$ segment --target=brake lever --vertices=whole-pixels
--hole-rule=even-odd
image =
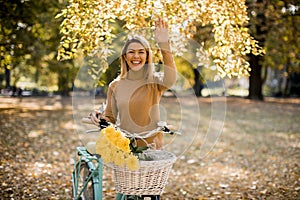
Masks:
[[[165,125],[162,129],[163,132],[168,133],[171,135],[177,134],[175,135],[181,135],[181,133],[177,131],[172,131],[166,126]]]
[[[175,134],[175,132],[171,131],[168,127],[164,126],[162,129],[162,131],[163,131],[170,134],[171,135]]]

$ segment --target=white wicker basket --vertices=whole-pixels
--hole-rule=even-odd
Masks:
[[[158,195],[162,194],[168,179],[169,173],[171,169],[173,164],[176,160],[176,156],[172,153],[166,151],[158,150],[150,150],[143,152],[148,156],[152,156],[150,157],[154,159],[150,161],[139,161],[140,165],[139,170],[131,171],[125,167],[125,168],[113,165],[114,177],[116,191],[123,194],[130,195]]]

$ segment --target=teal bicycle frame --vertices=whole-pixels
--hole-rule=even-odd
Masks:
[[[102,192],[103,162],[101,158],[101,157],[94,155],[90,154],[86,149],[85,147],[77,147],[77,153],[79,157],[78,161],[76,163],[76,159],[75,157],[74,169],[72,174],[73,192],[73,199],[76,200],[81,200],[81,195],[83,194],[87,187],[89,182],[92,181],[93,183],[93,195],[94,200],[102,200]],[[80,166],[84,163],[86,163],[90,172],[88,176],[83,182],[83,186],[79,189],[79,185],[78,180],[80,177],[80,172],[81,168]],[[126,195],[121,194],[119,192],[116,196],[116,200],[124,200],[126,196]],[[93,163],[97,163],[96,165]]]
[[[93,182],[94,198],[96,200],[102,200],[102,179],[103,173],[102,175],[103,166],[102,162],[103,163],[101,158],[91,154],[87,152],[86,148],[84,147],[77,147],[77,152],[79,157],[78,161],[74,163],[74,168],[72,176],[74,193],[73,191],[73,199],[77,200],[81,199],[81,195],[85,190],[90,180]],[[81,168],[80,167],[82,163],[84,163],[85,162],[88,166],[88,170],[89,168],[90,173],[86,180],[85,179],[82,187],[80,191],[78,191],[78,187],[79,187],[78,183],[78,179],[80,176],[80,172]],[[93,162],[93,161],[97,163],[96,167]]]

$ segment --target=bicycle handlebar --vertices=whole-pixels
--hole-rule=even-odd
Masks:
[[[118,127],[114,124],[108,122],[102,119],[101,120],[99,123],[99,126],[100,130],[109,126],[111,126],[110,125],[115,127],[122,131],[127,137],[139,139],[144,139],[148,138],[152,136],[158,132],[167,133],[171,135],[176,134],[180,135],[182,134],[176,131],[172,131],[168,128],[166,123],[161,121],[162,122],[158,122],[158,126],[157,128],[150,131],[146,131],[138,133],[131,133]],[[82,122],[88,124],[93,124],[90,118],[82,118]],[[94,130],[89,130],[85,132],[87,133],[99,131],[99,129],[92,129]]]

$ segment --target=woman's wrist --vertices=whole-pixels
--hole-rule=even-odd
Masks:
[[[158,44],[159,48],[163,51],[171,51],[171,49],[169,41],[165,41],[167,42],[158,42]]]
[[[158,45],[162,45],[160,44],[164,45],[168,44],[169,45],[170,44],[169,40],[165,41],[157,41]]]

